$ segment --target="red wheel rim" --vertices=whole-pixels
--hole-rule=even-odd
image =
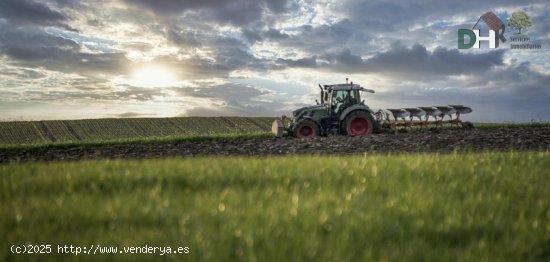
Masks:
[[[368,134],[369,126],[368,122],[366,119],[357,117],[350,122],[349,127],[350,135],[364,135]]]
[[[305,126],[301,127],[299,131],[300,137],[309,137],[313,136],[313,129],[309,126]]]

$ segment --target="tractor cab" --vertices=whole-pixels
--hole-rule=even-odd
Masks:
[[[364,88],[359,85],[351,83],[352,84],[324,85],[321,89],[321,102],[326,106],[330,116],[338,117],[347,108],[354,105],[362,104],[360,93],[360,91],[374,93],[374,91],[369,89]]]

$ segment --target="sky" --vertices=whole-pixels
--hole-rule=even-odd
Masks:
[[[374,109],[463,104],[472,107],[474,112],[463,117],[473,121],[502,122],[550,121],[550,6],[546,0],[536,1],[447,1],[425,0],[398,1],[354,0],[200,0],[0,0],[0,121],[135,117],[210,116],[269,116],[290,115],[296,108],[314,104],[319,94],[318,84],[338,84],[347,79],[377,92],[364,94],[365,103]],[[483,41],[480,49],[457,49],[457,32],[459,28],[471,29],[480,16],[491,10],[505,22],[514,11],[525,11],[532,19],[532,26],[522,32],[542,48],[534,50],[510,49],[510,42],[517,30],[506,28],[505,37],[509,40],[493,50]],[[488,35],[488,28],[481,21],[478,27],[483,35]]]

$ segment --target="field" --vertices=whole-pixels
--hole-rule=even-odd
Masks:
[[[389,260],[550,261],[550,152],[550,125],[546,123],[516,124],[478,124],[474,131],[451,128],[405,132],[389,132],[357,137],[332,136],[305,140],[270,137],[269,132],[271,118],[234,118],[109,119],[64,121],[0,122],[0,235],[4,241],[0,248],[0,261],[114,260],[118,261],[155,260],[226,261],[385,261]],[[155,247],[188,248],[188,253],[125,254],[125,247]],[[51,254],[16,254],[11,249],[31,245],[52,245]],[[117,247],[115,254],[86,254],[99,245],[103,248]],[[59,254],[58,245],[80,247],[80,254]]]
[[[238,157],[143,160],[111,160],[12,164],[0,166],[0,232],[4,243],[0,248],[0,260],[5,261],[78,259],[83,260],[142,260],[273,261],[317,260],[326,261],[434,260],[499,261],[535,260],[546,261],[550,258],[550,181],[550,154],[546,152],[509,152],[504,153],[375,155],[371,156],[292,156],[265,158]],[[129,246],[188,246],[189,254],[102,254],[59,255],[11,254],[7,244],[26,244]]]
[[[417,130],[405,133],[396,133],[390,132],[356,137],[332,136],[306,140],[298,140],[290,137],[276,138],[266,131],[257,133],[248,133],[238,134],[224,133],[208,136],[187,136],[156,138],[130,138],[126,140],[112,140],[92,142],[67,142],[12,145],[0,147],[0,163],[43,160],[48,161],[117,158],[149,158],[172,157],[244,155],[249,156],[263,156],[297,154],[363,154],[407,152],[413,153],[426,152],[434,152],[447,153],[456,151],[471,152],[524,150],[531,151],[544,151],[550,149],[550,127],[546,125],[529,125],[511,126],[489,126],[477,128],[473,130],[465,130],[458,128],[444,128],[432,130]]]
[[[182,141],[227,140],[246,138],[262,138],[271,137],[271,122],[276,118],[270,117],[174,117],[172,118],[137,118],[66,120],[30,121],[0,122],[0,150],[14,148],[35,148],[52,147],[63,148],[79,146],[90,146],[120,144],[127,144],[168,143]],[[550,123],[540,122],[530,123],[476,123],[476,129],[482,129],[550,128]]]
[[[35,145],[73,143],[114,142],[119,142],[137,140],[164,139],[188,137],[204,137],[222,135],[226,136],[265,133],[270,132],[271,124],[274,118],[264,117],[175,117],[173,118],[140,118],[106,119],[68,120],[13,122],[0,122],[0,147],[24,145]]]

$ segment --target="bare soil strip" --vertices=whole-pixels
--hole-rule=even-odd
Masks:
[[[472,151],[493,151],[522,150],[537,151],[550,149],[550,127],[519,127],[517,128],[499,128],[464,130],[460,129],[445,129],[404,133],[373,134],[368,136],[359,136],[355,137],[337,136],[323,137],[305,140],[301,140],[293,138],[257,138],[215,141],[186,141],[169,143],[105,145],[93,147],[87,146],[64,149],[54,148],[43,148],[24,150],[0,150],[0,163],[27,161],[43,161],[118,158],[156,158],[170,156],[181,156],[185,157],[214,155],[221,156],[234,155],[257,156],[295,154],[350,154],[373,153],[428,152],[451,152],[455,150]]]

